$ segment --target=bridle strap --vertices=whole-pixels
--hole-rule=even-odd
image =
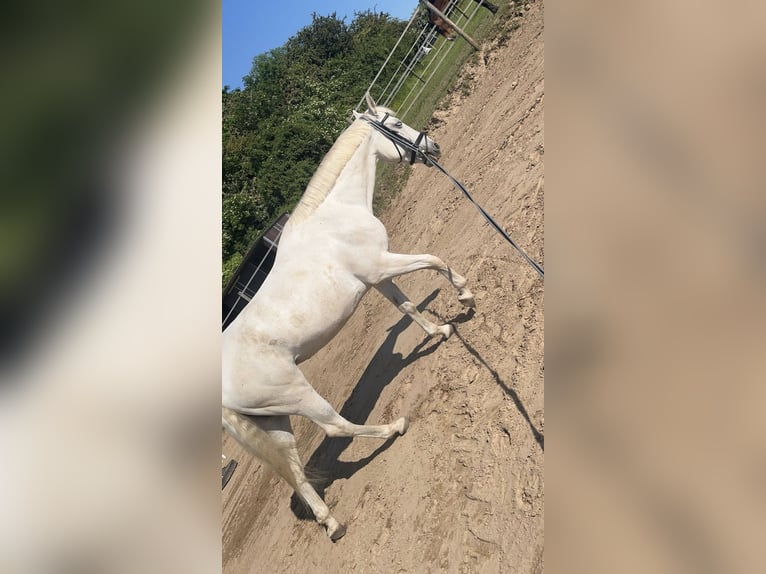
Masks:
[[[410,151],[411,155],[410,160],[410,165],[413,165],[417,158],[419,154],[423,156],[424,160],[426,159],[425,153],[427,153],[427,139],[426,142],[426,149],[424,153],[420,151],[419,145],[425,134],[422,130],[418,136],[414,143],[415,148]],[[415,150],[419,150],[416,152]]]
[[[389,114],[387,111],[380,122],[380,124],[385,130],[384,134],[391,139],[389,135],[394,133],[384,125],[389,116]],[[394,143],[395,148],[399,156],[399,163],[402,163],[403,157],[399,145],[397,145],[395,141],[392,140],[392,143]]]
[[[415,141],[415,143],[403,137],[386,126],[385,123],[389,116],[387,111],[380,121],[368,117],[363,115],[361,118],[368,122],[373,127],[387,137],[394,144],[400,159],[399,164],[405,160],[399,147],[408,150],[410,166],[420,157],[424,164],[429,167],[433,165],[427,153],[427,149],[424,151],[419,148],[420,143],[426,135],[422,130]],[[427,139],[426,141],[426,149],[427,147]]]

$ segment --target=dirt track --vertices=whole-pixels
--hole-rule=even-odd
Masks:
[[[303,419],[292,419],[302,458],[315,470],[321,493],[337,518],[348,525],[348,534],[337,544],[331,543],[322,530],[291,498],[291,488],[227,437],[223,452],[241,463],[223,494],[223,573],[441,572],[532,573],[543,572],[544,344],[542,281],[509,245],[497,236],[475,210],[437,170],[416,166],[404,191],[394,199],[382,218],[389,232],[392,252],[435,253],[468,279],[477,301],[476,313],[466,313],[448,284],[435,272],[416,272],[396,282],[428,316],[454,321],[458,331],[446,342],[433,341],[373,290],[336,339],[301,368],[318,391],[345,417],[354,422],[387,422],[404,414],[411,418],[408,434],[383,444],[371,439],[325,439],[318,427]],[[463,73],[471,94],[458,90],[448,109],[437,112],[430,133],[443,149],[442,163],[538,262],[543,263],[543,114],[544,104],[543,11],[541,3],[532,3],[519,28],[510,34],[505,46],[485,46],[482,59]]]

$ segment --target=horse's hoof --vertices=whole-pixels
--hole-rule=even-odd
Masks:
[[[458,299],[463,305],[471,308],[475,308],[475,299],[473,295],[470,291],[466,290],[465,292],[458,295]]]
[[[454,327],[450,324],[445,324],[438,327],[438,330],[435,336],[441,335],[445,340],[449,338],[454,332]]]
[[[397,423],[399,424],[400,428],[399,433],[400,435],[404,435],[407,431],[409,426],[409,422],[408,418],[404,417],[401,417]]]
[[[332,532],[328,534],[332,542],[336,542],[345,535],[347,530],[346,526],[341,524]]]

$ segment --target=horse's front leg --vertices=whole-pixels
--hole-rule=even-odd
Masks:
[[[475,307],[475,300],[471,291],[466,287],[467,281],[463,276],[457,273],[447,266],[444,261],[434,255],[426,254],[397,254],[386,252],[380,257],[380,267],[375,274],[376,280],[371,282],[376,285],[401,275],[424,269],[432,269],[437,271],[450,281],[453,286],[458,292],[458,301],[469,307]]]
[[[454,330],[453,326],[449,324],[437,325],[427,319],[419,312],[417,308],[399,288],[390,279],[381,282],[375,285],[376,289],[404,314],[406,314],[426,332],[431,337],[443,336],[446,340],[452,334]]]

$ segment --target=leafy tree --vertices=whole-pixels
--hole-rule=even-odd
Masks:
[[[223,243],[224,281],[235,269],[250,244],[278,214],[294,207],[319,163],[345,126],[348,118],[404,29],[406,23],[383,13],[365,11],[354,15],[353,21],[348,25],[334,13],[327,16],[313,14],[312,22],[277,49],[255,56],[250,73],[243,78],[243,88],[231,90],[228,86],[222,90],[223,113],[222,123],[223,175]],[[403,41],[399,49],[406,49]]]
[[[267,216],[261,198],[253,192],[255,180],[245,187],[241,192],[224,196],[222,213],[223,225],[223,245],[224,253],[232,254],[236,252],[243,254],[247,249],[248,245],[253,239]]]

